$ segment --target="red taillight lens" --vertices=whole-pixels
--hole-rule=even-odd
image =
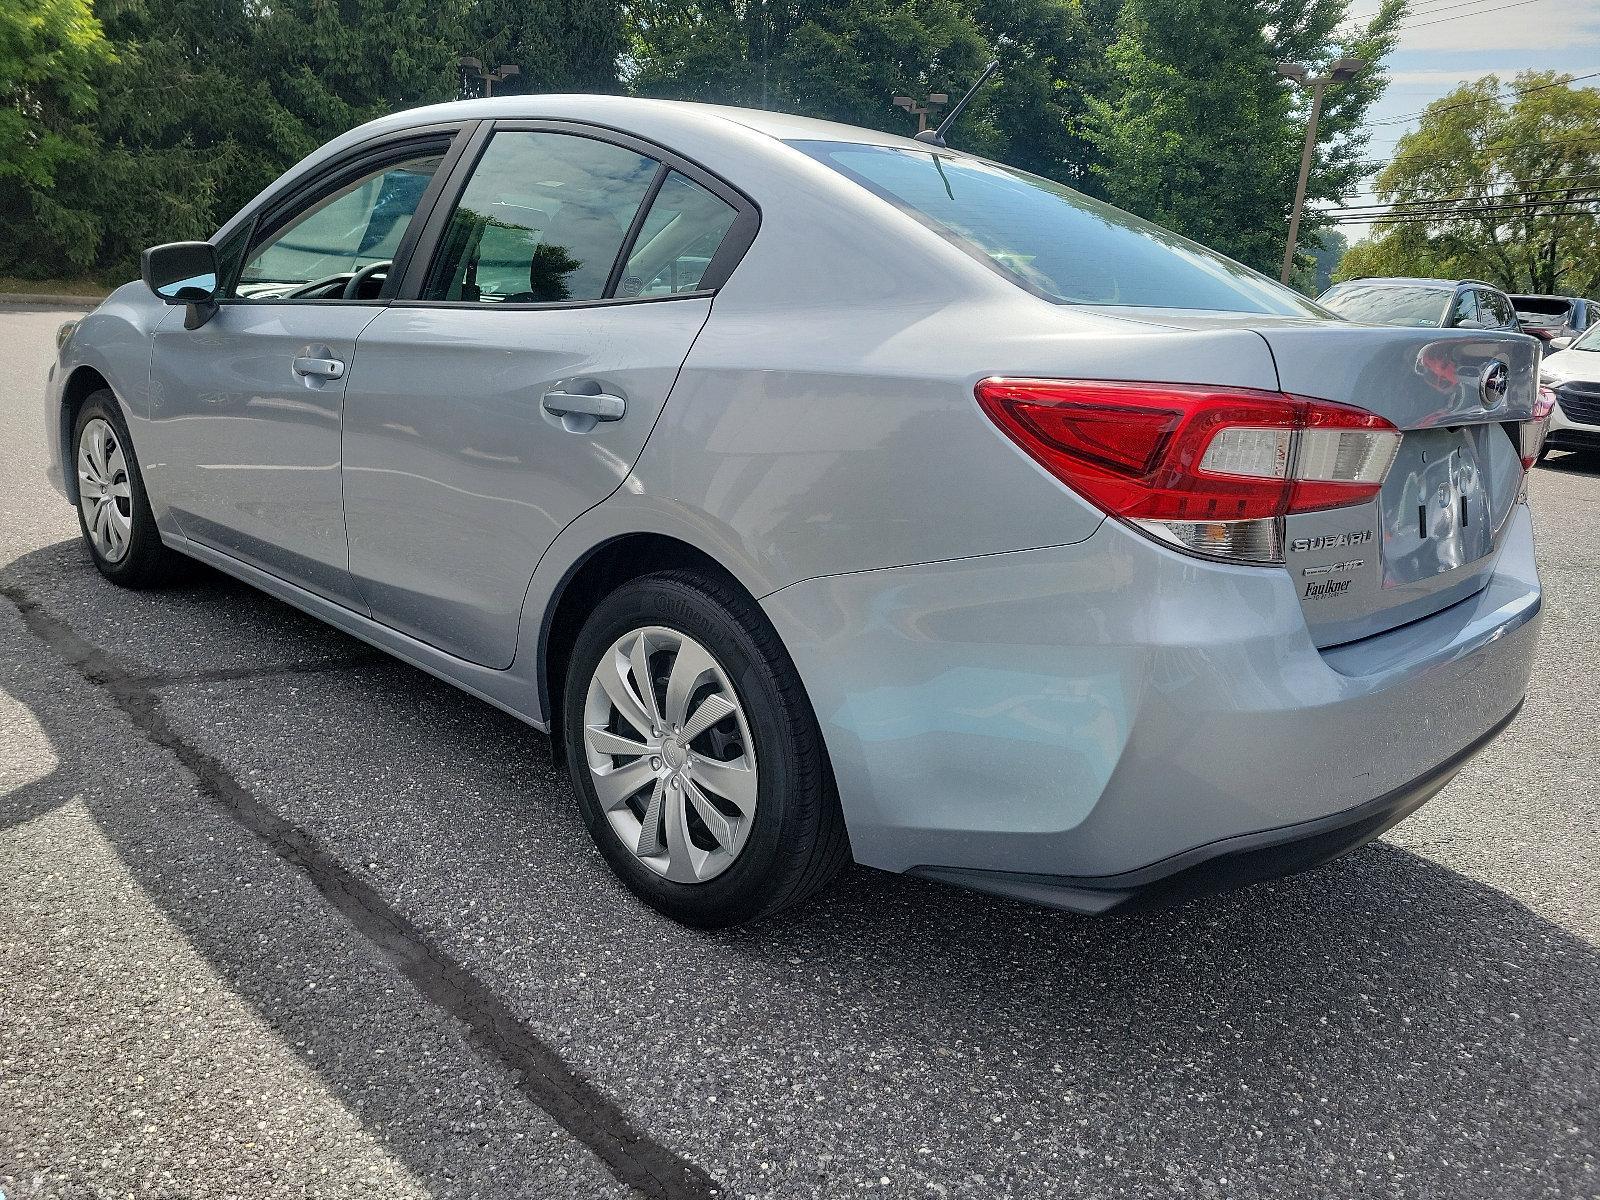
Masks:
[[[1159,534],[1195,550],[1190,528],[1245,521],[1271,521],[1290,513],[1332,508],[1362,502],[1377,494],[1400,441],[1400,433],[1381,417],[1354,408],[1261,390],[1185,385],[992,377],[978,382],[975,395],[984,411],[1021,448],[1063,482],[1112,515],[1145,524],[1155,522],[1185,529],[1176,538],[1169,529]],[[1253,538],[1256,551],[1242,555],[1229,548],[1218,552],[1221,557],[1271,558],[1264,535]],[[1231,545],[1239,530],[1214,531],[1210,540]]]
[[[1531,419],[1520,423],[1519,430],[1521,457],[1525,471],[1530,470],[1536,463],[1546,437],[1550,418],[1558,399],[1553,390],[1548,387],[1540,385]]]

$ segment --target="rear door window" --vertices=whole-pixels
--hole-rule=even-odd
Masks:
[[[1479,297],[1480,319],[1487,325],[1507,329],[1514,328],[1516,324],[1516,316],[1508,300],[1501,293],[1479,289]]]
[[[542,131],[501,131],[493,135],[472,174],[440,240],[440,247],[421,299],[485,304],[582,302],[604,298],[616,259],[660,166],[654,159],[614,144],[572,134]]]
[[[828,141],[795,141],[790,144],[900,209],[1015,284],[1049,301],[1066,304],[1164,307],[1311,316],[1324,315],[1315,305],[1269,278],[1175,234],[1053,182],[977,158],[942,151]]]
[[[651,206],[627,262],[618,290],[618,296],[662,296],[698,290],[715,254],[737,218],[736,209],[678,172],[672,172],[666,179]]]
[[[1447,324],[1452,327],[1461,325],[1465,322],[1480,320],[1478,307],[1474,290],[1469,288],[1459,292],[1451,308]]]

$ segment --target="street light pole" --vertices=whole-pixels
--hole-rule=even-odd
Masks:
[[[1359,58],[1345,57],[1334,61],[1326,75],[1311,77],[1305,65],[1284,62],[1277,64],[1278,73],[1300,86],[1311,88],[1312,99],[1296,190],[1290,218],[1287,242],[1280,281],[1287,286],[1292,274],[1298,239],[1298,233],[1316,142],[1324,93],[1329,84],[1346,82],[1357,74],[1365,64]]]
[[[894,96],[893,101],[895,106],[903,109],[918,118],[918,133],[928,130],[928,116],[948,103],[948,93],[930,93],[926,98],[925,103],[919,104],[911,96]]]
[[[462,98],[467,98],[468,85],[469,81],[474,81],[481,86],[482,96],[486,98],[492,96],[494,84],[520,74],[520,66],[513,64],[503,64],[491,71],[485,71],[480,60],[473,57],[463,56],[457,60],[460,73]]]

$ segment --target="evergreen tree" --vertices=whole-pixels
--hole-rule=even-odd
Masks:
[[[558,92],[615,92],[618,88],[618,63],[628,46],[621,0],[472,0],[465,13],[462,51],[480,59],[488,69],[507,63],[518,65],[521,74],[495,86],[495,94]]]
[[[1099,66],[1090,13],[1115,0],[1034,0],[724,0],[640,0],[628,8],[630,48],[625,60],[625,81],[635,94],[772,108],[902,133],[915,132],[915,119],[892,105],[894,95],[946,92],[954,102],[976,80],[989,58],[998,57],[1003,67],[963,116],[957,144],[1057,178],[1082,178],[1087,166],[1083,98],[1096,82]]]

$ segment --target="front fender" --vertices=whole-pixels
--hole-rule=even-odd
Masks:
[[[70,403],[97,389],[99,379],[113,391],[136,447],[143,455],[149,443],[150,371],[153,332],[171,311],[138,281],[123,285],[78,323],[62,351],[46,389],[44,419],[48,456],[46,472],[51,484],[69,500],[76,503],[75,477],[68,461],[72,433]],[[150,499],[159,519],[162,510],[153,493]]]

